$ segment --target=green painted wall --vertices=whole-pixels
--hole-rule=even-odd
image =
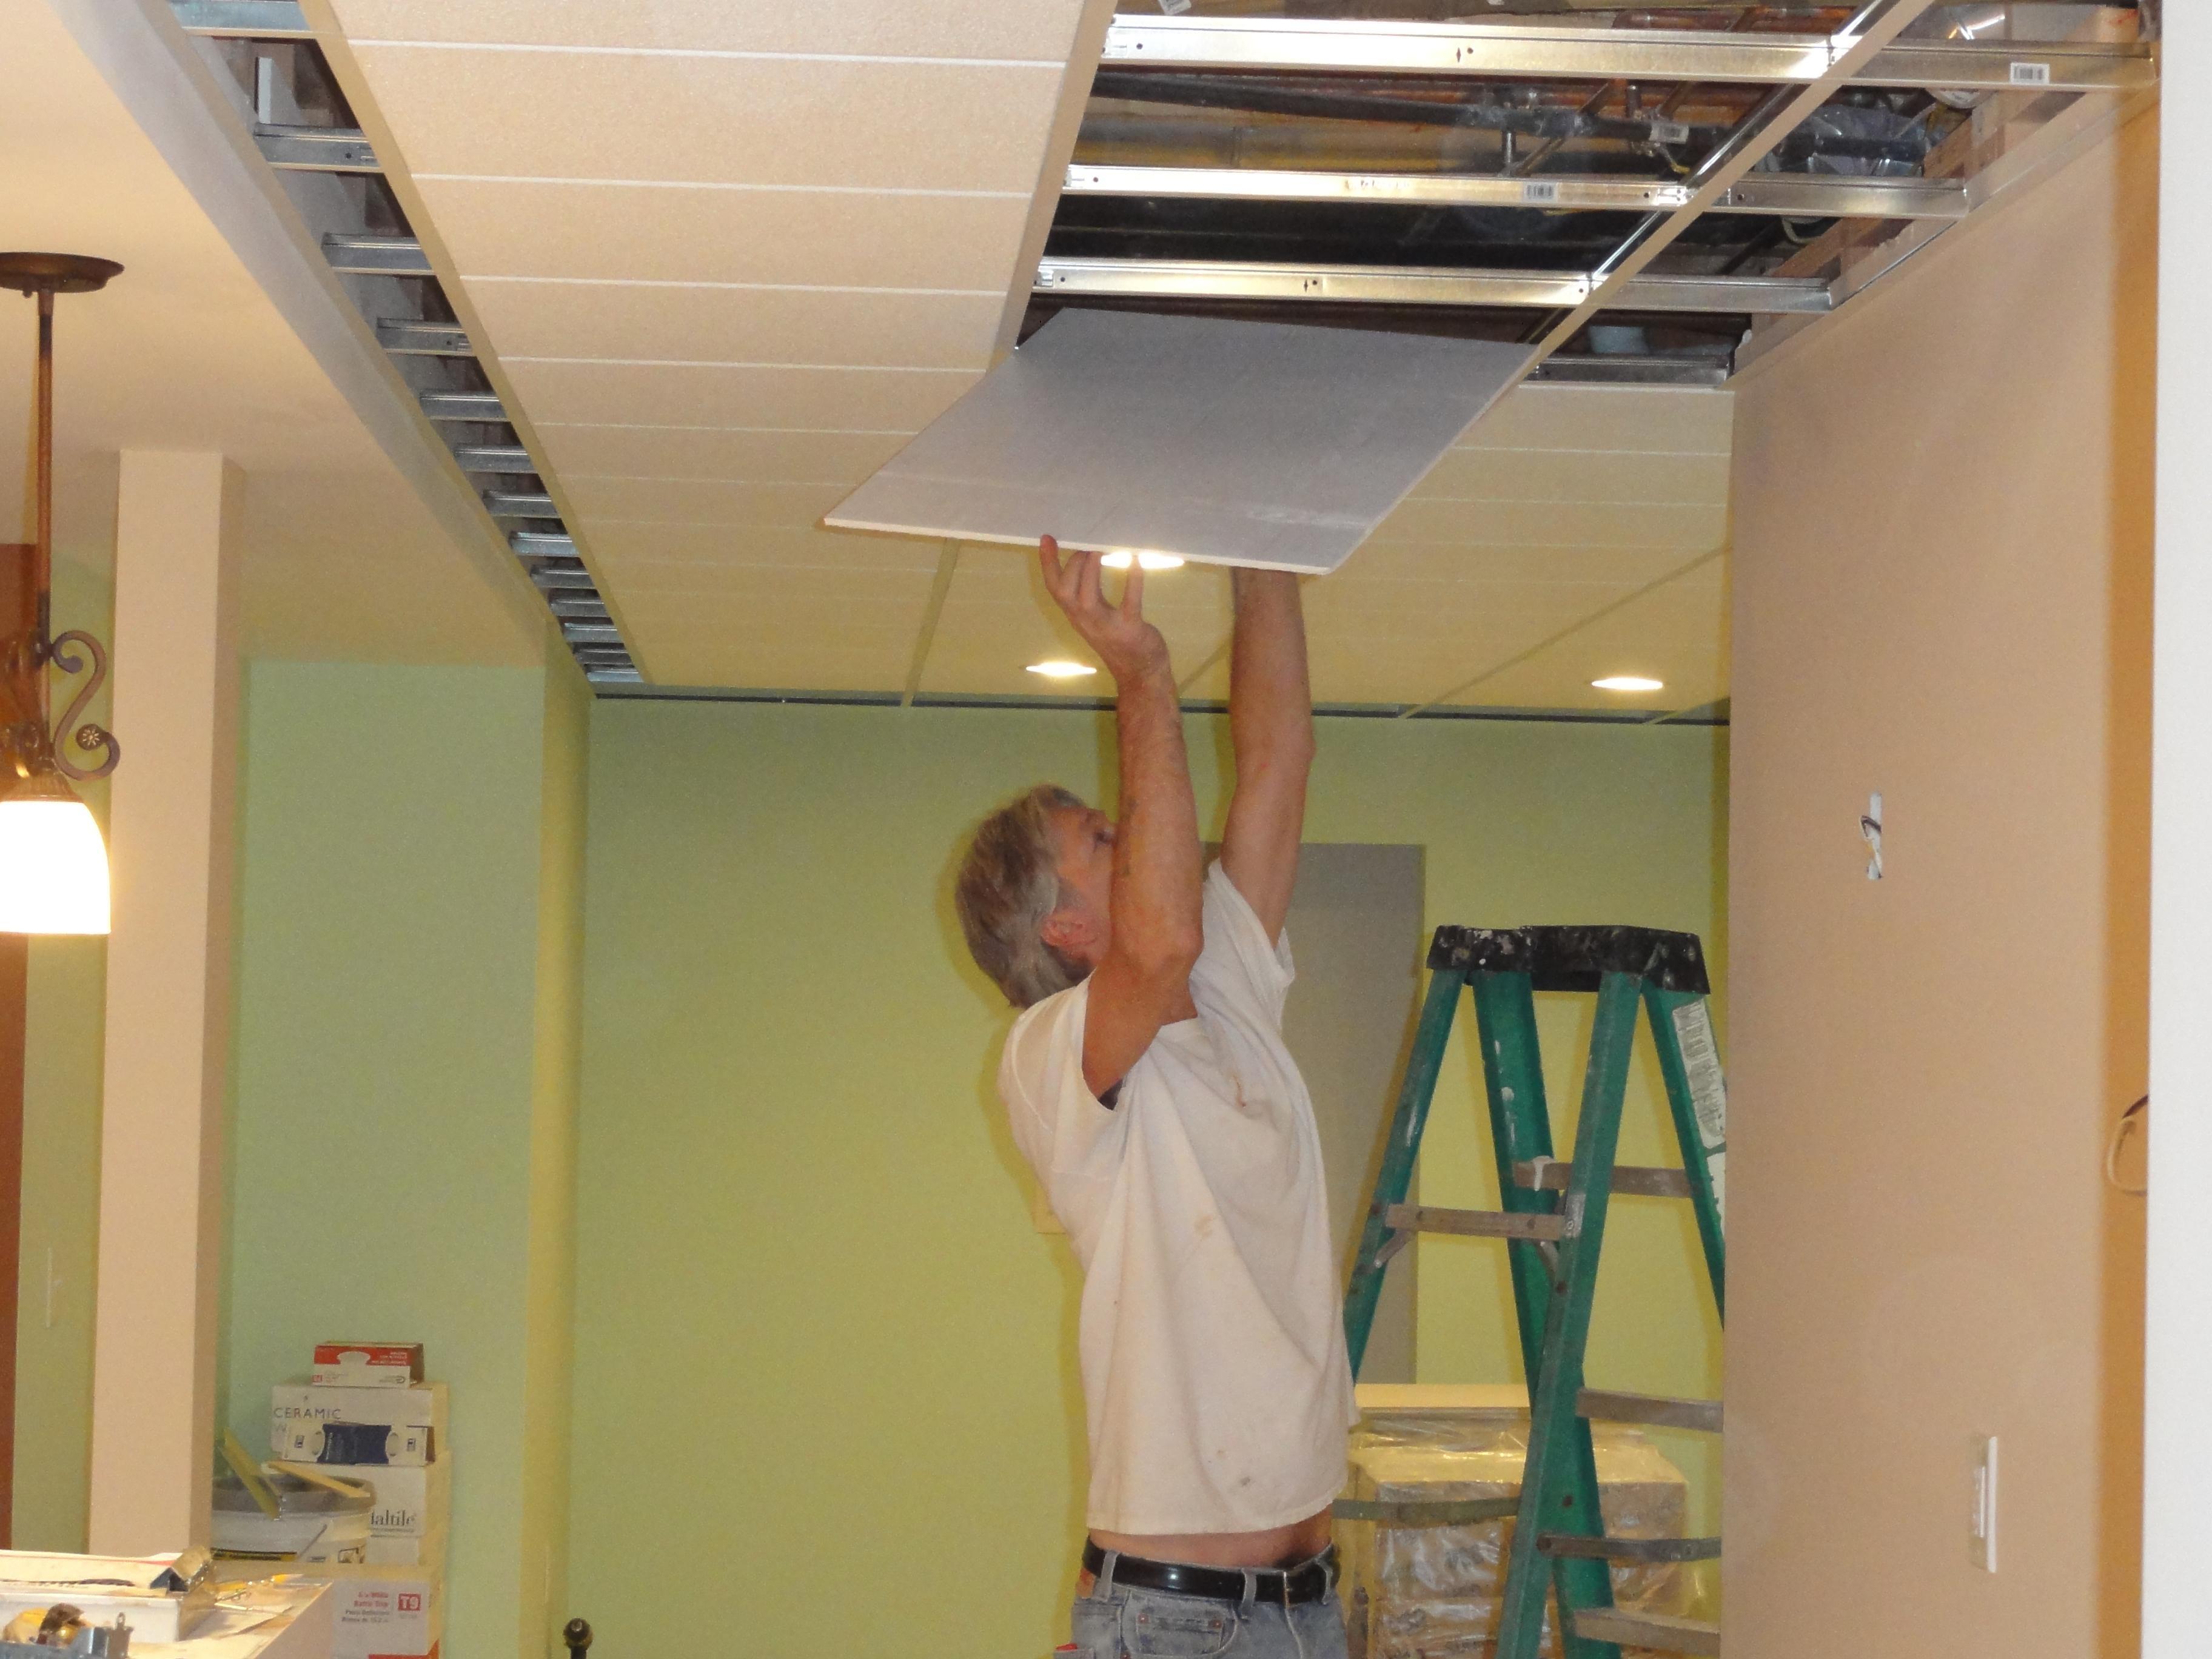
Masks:
[[[87,1533],[106,951],[105,939],[49,936],[31,940],[27,987],[22,1200],[15,1348],[17,1397],[11,1538],[20,1549],[82,1550]],[[104,641],[112,639],[112,584],[76,557],[55,561],[52,592],[56,629],[83,629]],[[105,830],[108,787],[102,781],[83,785],[82,792]],[[88,708],[88,718],[105,723],[111,699],[105,689]],[[95,547],[76,550],[104,564],[105,553]]]
[[[575,1139],[579,1112],[584,958],[583,908],[590,694],[580,674],[557,643],[544,681],[538,907],[526,1269],[524,1439],[519,1547],[520,1598],[517,1638],[520,1659],[567,1654],[556,1634],[566,1621],[575,1228]]]
[[[1042,1655],[1060,1640],[1080,1521],[1081,1420],[1073,1347],[1078,1277],[1064,1241],[1037,1234],[990,1079],[1007,1012],[960,948],[947,891],[958,837],[991,803],[1042,777],[1100,794],[1107,721],[1087,714],[616,702],[592,710],[584,1097],[580,1151],[572,1601],[612,1651],[639,1648],[672,1629],[745,1629],[750,1650],[783,1655]],[[1425,845],[1431,921],[1628,921],[1697,930],[1722,947],[1723,737],[1705,730],[1494,723],[1322,721],[1309,838]],[[1685,1218],[1624,1200],[1592,1370],[1607,1383],[1692,1390],[1717,1382],[1717,1331],[1695,1300]],[[1426,1379],[1498,1380],[1514,1375],[1501,1260],[1475,1244],[1423,1247],[1420,1368]],[[1485,1183],[1472,1062],[1458,1055],[1446,1073],[1423,1195],[1471,1204]],[[1218,828],[1226,736],[1218,719],[1189,722],[1206,817]],[[1648,1079],[1632,1105],[1624,1156],[1650,1156],[1660,1120]],[[1575,1020],[1547,1010],[1547,1035]]]
[[[248,683],[235,1118],[233,1128],[225,1345],[228,1420],[250,1446],[266,1444],[269,1385],[302,1374],[313,1341],[339,1334],[412,1336],[426,1342],[432,1374],[452,1384],[455,1467],[447,1651],[459,1656],[544,1652],[543,1620],[559,1565],[543,1535],[566,1531],[559,1469],[565,1462],[566,1188],[573,1097],[577,832],[581,785],[580,695],[568,670],[437,669],[256,662]]]

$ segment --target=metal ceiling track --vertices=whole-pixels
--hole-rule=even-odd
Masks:
[[[1976,175],[1903,177],[1776,170],[1771,154],[1828,101],[1851,88],[1942,89],[1948,98],[1998,99],[2006,119],[2065,128],[2155,96],[2160,60],[2153,44],[1913,38],[1905,33],[1930,0],[1869,0],[1837,35],[1612,27],[1563,19],[1473,23],[1125,14],[1113,19],[1102,61],[1116,74],[1113,118],[1126,125],[1147,78],[1292,76],[1352,77],[1368,96],[1395,79],[1430,96],[1453,82],[1519,82],[1532,100],[1547,80],[1640,87],[1756,86],[1766,93],[1690,171],[1640,176],[1604,161],[1540,169],[1559,137],[1517,167],[1509,132],[1501,165],[1407,160],[1392,169],[1297,167],[1289,144],[1273,165],[1072,164],[1063,197],[1405,209],[1637,214],[1635,228],[1589,271],[1457,264],[1312,264],[1273,259],[1129,258],[1083,245],[1045,254],[1033,282],[1037,295],[1073,300],[1513,309],[1547,313],[1525,337],[1539,343],[1538,378],[1604,384],[1708,385],[1733,366],[1716,350],[1553,356],[1599,314],[1752,319],[1757,331],[1802,329],[1840,307],[1988,199],[1991,181]],[[1651,262],[1705,214],[1900,228],[1896,254],[1820,275],[1738,273],[1718,258],[1716,275],[1656,271]],[[1139,228],[1162,222],[1140,207],[1127,222]],[[1769,240],[1807,241],[1786,222]],[[1180,128],[1161,147],[1193,143]]]
[[[553,618],[586,678],[599,688],[642,684],[642,678],[544,481],[545,470],[530,453],[483,372],[481,355],[453,314],[433,262],[390,195],[372,143],[347,110],[298,0],[170,0],[173,16],[198,43],[252,140],[401,377],[413,391]]]
[[[1447,267],[1305,266],[1250,262],[1047,258],[1041,261],[1034,291],[1044,295],[1097,297],[1143,297],[1240,301],[1301,301],[1468,307],[1571,308],[1586,303],[1598,289],[1598,277],[1577,272],[1462,270]],[[1828,283],[1808,278],[1643,275],[1629,280],[1611,302],[1615,309],[1637,312],[1789,315],[1821,314],[1832,308]]]
[[[1120,15],[1109,27],[1101,61],[1115,68],[1163,71],[1251,70],[1291,73],[1786,85],[1819,82],[1857,46],[1860,36],[1480,24]],[[2031,85],[2051,91],[2125,92],[2155,81],[2155,59],[2145,46],[1913,40],[1885,46],[1843,78],[1843,85],[1995,91]]]
[[[1064,194],[1257,201],[1522,208],[1604,211],[1672,210],[1687,205],[1692,192],[1686,185],[1637,177],[1565,174],[1542,177],[1423,173],[1340,173],[1258,167],[1196,167],[1073,165],[1067,169]],[[1968,192],[1963,180],[1774,173],[1752,175],[1726,191],[1709,211],[1803,218],[1959,219],[1968,211]]]

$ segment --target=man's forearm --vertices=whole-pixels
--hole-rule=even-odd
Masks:
[[[1164,661],[1120,683],[1117,708],[1121,789],[1111,903],[1113,938],[1134,956],[1187,954],[1194,950],[1200,923],[1201,860],[1194,802],[1182,735],[1179,700],[1171,670]]]
[[[1314,744],[1305,639],[1297,579],[1290,573],[1237,568],[1231,577],[1236,609],[1231,658],[1231,723],[1232,741],[1240,776],[1252,769],[1285,762],[1304,766],[1310,758]]]

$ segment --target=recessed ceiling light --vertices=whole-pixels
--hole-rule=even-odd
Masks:
[[[1180,568],[1186,562],[1181,556],[1170,554],[1145,551],[1134,556],[1142,569],[1148,571],[1163,571]],[[1102,561],[1103,567],[1116,569],[1130,568],[1132,556],[1127,550],[1106,554]]]
[[[1657,679],[1632,675],[1620,675],[1599,678],[1590,683],[1593,688],[1609,691],[1632,693],[1656,691],[1663,689],[1663,682]]]
[[[1093,665],[1062,659],[1048,659],[1027,665],[1027,672],[1055,679],[1075,678],[1091,675],[1098,672]]]

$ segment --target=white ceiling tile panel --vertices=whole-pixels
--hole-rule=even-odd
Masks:
[[[708,688],[736,687],[822,692],[880,691],[902,685],[915,629],[911,623],[861,640],[749,639],[683,635],[655,641],[649,665],[654,684]]]
[[[1462,548],[1543,545],[1674,548],[1695,551],[1720,546],[1727,533],[1726,503],[1686,506],[1613,504],[1567,501],[1455,501],[1408,498],[1384,520],[1375,534],[1380,540],[1437,543]]]
[[[606,426],[837,429],[911,433],[927,424],[981,377],[972,372],[908,368],[841,369],[786,364],[625,364],[586,362],[529,362],[507,364],[508,377],[534,422]]]
[[[959,568],[940,615],[921,684],[926,690],[944,694],[1111,696],[1103,676],[1057,685],[1025,672],[1027,664],[1052,656],[1095,663],[1095,658],[1050,602],[1036,560],[1007,548],[963,548]],[[1182,569],[1147,574],[1144,601],[1146,615],[1159,629],[1179,672],[1193,671],[1224,636],[1231,617],[1227,572],[1188,565]],[[1120,579],[1108,577],[1109,595]]]
[[[1534,500],[1603,503],[1726,504],[1729,463],[1725,454],[1645,454],[1603,450],[1460,448],[1447,453],[1413,492],[1413,500]]]
[[[526,275],[647,282],[688,281],[1005,291],[1030,204],[1025,191],[998,195],[914,195],[694,185],[528,183],[507,179],[428,179],[419,185],[448,250],[463,276]]]
[[[1346,581],[1361,585],[1393,581],[1477,586],[1491,582],[1550,581],[1632,587],[1644,584],[1680,568],[1685,558],[1678,550],[1574,546],[1441,548],[1434,543],[1376,541],[1369,542],[1327,586]],[[1309,605],[1322,588],[1308,586]],[[1408,594],[1408,603],[1423,603],[1419,595]]]
[[[668,180],[859,188],[1031,192],[1063,70],[1059,63],[1002,67],[958,63],[809,60],[356,43],[356,54],[413,174],[544,179]]]
[[[1630,707],[1668,709],[1698,707],[1727,694],[1729,610],[1725,560],[1715,560],[1599,617],[1532,657],[1464,691],[1454,691],[1453,702],[1599,708]],[[1597,690],[1589,682],[1614,674],[1641,674],[1664,681],[1663,692],[1629,696]]]
[[[574,477],[568,481],[568,495],[586,533],[603,522],[671,525],[738,526],[797,529],[812,528],[842,495],[842,485],[811,483],[742,483],[701,481]]]
[[[788,483],[849,487],[849,479],[865,475],[904,445],[908,434],[801,430],[760,431],[555,426],[538,428],[553,463],[580,507],[586,482]]]
[[[648,286],[479,278],[465,284],[502,361],[544,356],[667,362],[754,362],[981,370],[987,368],[1002,301],[999,295]]]
[[[1516,389],[1461,442],[1468,447],[1603,449],[1639,453],[1728,454],[1733,430],[1733,393],[1716,390],[1531,384]]]
[[[934,572],[940,550],[932,544],[909,538],[842,533],[818,530],[725,526],[637,524],[610,520],[587,533],[588,546],[620,586],[698,587],[718,568],[727,568],[733,580],[763,569],[816,573],[826,584],[836,572]]]
[[[340,22],[349,38],[468,42],[515,42],[655,50],[796,52],[830,52],[856,55],[1018,58],[1065,62],[1072,46],[1079,0],[1019,0],[1018,3],[979,4],[974,0],[802,0],[795,3],[732,3],[732,0],[333,0]]]

